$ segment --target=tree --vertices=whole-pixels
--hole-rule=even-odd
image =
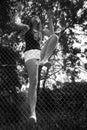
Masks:
[[[10,96],[12,100],[16,99],[17,93],[17,88],[21,89],[21,85],[17,70],[17,62],[19,62],[20,57],[18,53],[19,52],[14,50],[16,50],[16,46],[14,45],[18,45],[14,43],[17,41],[14,40],[13,44],[9,39],[9,30],[7,30],[8,23],[10,22],[10,11],[11,5],[10,0],[8,0],[6,1],[0,2],[0,19],[1,17],[0,24],[1,33],[0,36],[0,91],[2,94],[2,96],[6,95],[10,95],[8,97],[10,100]]]
[[[50,0],[47,2],[44,0],[23,0],[21,1],[24,5],[24,14],[22,18],[22,21],[26,23],[28,22],[29,17],[36,13],[41,19],[42,25],[43,27],[48,26],[48,22],[46,16],[48,8],[49,9],[51,9],[53,13],[53,20],[54,24],[55,32],[60,38],[59,40],[61,48],[61,55],[62,59],[58,57],[59,55],[59,50],[58,52],[59,46],[57,48],[55,52],[51,58],[52,62],[54,62],[54,64],[51,68],[48,73],[47,79],[51,78],[53,73],[53,75],[56,73],[55,77],[59,72],[61,68],[64,74],[64,71],[69,79],[70,76],[71,81],[73,81],[74,82],[76,77],[77,77],[79,72],[78,69],[80,65],[79,63],[80,61],[79,57],[76,55],[82,53],[80,49],[76,48],[73,47],[74,43],[76,42],[80,43],[79,42],[76,36],[81,34],[76,34],[74,30],[78,24],[83,30],[86,30],[86,24],[84,24],[87,19],[86,12],[87,14],[86,5],[85,7],[86,0],[81,0],[83,1],[77,0],[56,0],[52,1]],[[19,0],[18,1],[10,0],[6,0],[6,2],[0,3],[2,11],[4,7],[6,7],[4,11],[7,12],[3,14],[7,15],[5,21],[2,13],[0,13],[1,19],[1,21],[0,26],[3,31],[4,34],[2,35],[6,34],[10,35],[11,31],[12,30],[8,29],[8,25],[9,25],[11,21],[11,17],[16,9],[16,5]],[[20,42],[18,41],[19,40],[14,38],[14,43],[17,42],[19,46]],[[55,63],[59,63],[56,65],[55,67]],[[81,11],[80,15],[79,12],[79,11]],[[53,68],[54,66],[54,70]]]

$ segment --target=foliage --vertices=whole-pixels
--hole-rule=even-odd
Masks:
[[[57,58],[59,51],[58,52],[59,46],[56,50],[52,58],[51,59],[53,63],[53,65],[48,73],[48,78],[51,78],[50,74],[51,76],[52,72],[54,76],[54,71],[55,73],[58,68],[58,71],[55,76],[58,74],[60,69],[62,69],[62,71],[66,73],[66,74],[70,79],[70,80],[74,82],[77,76],[78,79],[79,70],[76,69],[81,65],[79,64],[80,60],[77,54],[82,54],[81,50],[76,47],[76,48],[73,47],[74,43],[77,42],[81,44],[75,36],[80,34],[76,34],[74,30],[77,24],[78,25],[84,30],[86,30],[86,25],[83,23],[85,23],[87,19],[87,15],[86,14],[87,12],[85,4],[86,2],[85,0],[79,1],[81,0],[56,0],[52,1],[50,0],[47,2],[44,0],[21,0],[22,4],[24,4],[24,8],[23,12],[24,12],[22,19],[22,21],[26,23],[28,22],[30,17],[34,14],[38,14],[41,19],[42,25],[43,27],[47,26],[48,28],[48,23],[46,15],[47,14],[47,10],[52,10],[53,16],[53,20],[55,32],[59,36],[59,40],[61,48],[62,55],[62,59]],[[17,51],[21,44],[22,41],[22,46],[20,50],[20,52],[22,52],[24,47],[24,44],[23,39],[18,39],[15,32],[11,33],[11,29],[9,27],[11,21],[11,17],[15,14],[14,13],[17,9],[17,3],[20,1],[12,0],[6,0],[6,2],[0,2],[1,10],[5,10],[4,11],[0,11],[0,18],[1,18],[0,22],[0,26],[2,30],[3,34],[4,35],[2,36],[7,35],[7,41],[12,45],[12,49],[13,48],[15,47],[16,51]],[[55,66],[56,63],[60,62],[61,60],[62,62],[62,64]],[[10,35],[12,39],[9,41],[9,39]],[[4,40],[5,44],[6,42],[5,41],[5,37]],[[80,15],[79,12],[79,11],[81,11]],[[21,59],[21,58],[22,57],[18,58]],[[23,62],[19,63],[22,64],[22,63]],[[86,69],[86,64],[85,67]],[[2,12],[4,13],[1,13]]]
[[[60,68],[69,78],[70,76],[71,81],[75,82],[75,78],[78,77],[79,71],[78,69],[80,65],[80,59],[77,54],[83,54],[80,48],[74,47],[75,42],[81,44],[81,43],[76,36],[80,34],[76,34],[75,29],[76,25],[79,25],[85,33],[87,28],[87,25],[83,23],[85,23],[87,19],[87,12],[86,8],[83,4],[87,1],[85,0],[53,0],[55,1],[49,0],[48,4],[43,0],[24,0],[21,2],[25,5],[23,19],[22,17],[23,22],[27,23],[27,17],[31,17],[35,12],[40,16],[43,27],[48,26],[48,22],[46,17],[47,9],[51,9],[53,13],[53,20],[55,29],[55,33],[61,38],[59,40],[60,44],[57,48],[54,53],[50,59],[53,64],[51,68],[46,75],[46,80],[51,79],[55,80],[56,84],[53,85],[54,90],[52,91],[48,89],[44,89],[44,86],[47,87],[46,82],[42,82],[44,83],[43,89],[40,89],[37,106],[37,116],[40,117],[38,123],[39,129],[45,129],[41,125],[45,124],[47,130],[51,128],[53,129],[61,129],[65,128],[70,129],[74,127],[85,129],[86,124],[85,122],[83,126],[83,119],[86,123],[86,110],[87,103],[86,102],[87,98],[86,94],[87,88],[87,84],[85,83],[80,84],[80,83],[75,84],[67,83],[61,89],[57,89],[60,83],[57,79],[57,75],[61,73]],[[16,32],[12,32],[8,27],[11,21],[11,16],[15,13],[16,7],[18,1],[14,0],[7,0],[0,3],[0,7],[1,5],[0,12],[0,39],[0,99],[1,109],[2,113],[0,113],[1,117],[0,124],[6,122],[7,124],[11,122],[12,123],[17,124],[11,129],[18,129],[18,128],[23,120],[23,126],[26,121],[26,116],[28,120],[29,113],[28,108],[28,104],[24,104],[25,100],[25,95],[20,95],[23,93],[18,93],[17,88],[20,90],[23,83],[23,79],[27,79],[27,75],[24,70],[23,62],[21,55],[25,47],[25,42],[21,39],[17,37]],[[87,64],[85,64],[85,69],[87,69]],[[44,74],[41,78],[45,79]],[[86,57],[86,49],[84,54]],[[55,121],[54,118],[54,113],[55,115]],[[79,11],[81,12],[79,16]],[[59,57],[60,54],[62,58]],[[23,76],[23,71],[25,72]],[[17,119],[16,121],[16,117],[18,117]],[[18,81],[22,80],[21,82]],[[19,123],[17,126],[18,121]],[[25,129],[24,127],[20,126]],[[7,107],[7,109],[4,108]],[[18,69],[19,66],[19,71]],[[44,68],[43,71],[44,73]]]

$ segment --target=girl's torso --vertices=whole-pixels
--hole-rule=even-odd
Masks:
[[[32,49],[36,49],[40,50],[40,42],[39,44],[40,40],[39,33],[35,32],[33,33],[30,29],[25,35],[26,48],[25,51],[32,50]]]

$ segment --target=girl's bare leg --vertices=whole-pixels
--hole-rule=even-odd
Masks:
[[[37,60],[35,59],[31,59],[29,60],[25,63],[27,71],[28,71],[29,81],[30,79],[30,85],[28,91],[28,101],[30,108],[30,118],[32,118],[36,121],[35,122],[37,121],[36,117],[36,113],[35,108],[36,110],[37,95],[37,90],[38,76],[38,67]]]
[[[49,57],[50,57],[55,49],[57,44],[58,44],[58,38],[56,34],[53,34],[47,41],[45,45],[42,49],[41,54],[41,64],[46,64],[44,63],[48,62]]]

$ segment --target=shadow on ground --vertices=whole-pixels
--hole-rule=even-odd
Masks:
[[[0,130],[31,130],[29,129],[36,130],[87,130],[87,83],[77,83],[73,84],[67,83],[62,88],[51,91],[48,89],[40,89],[40,91],[38,97],[37,107],[36,112],[37,110],[37,116],[38,120],[37,124],[34,124],[32,128],[29,128],[29,121],[28,123],[29,115],[29,107],[27,103],[25,102],[26,98],[25,94],[23,93],[19,93],[16,98],[15,101],[15,102],[10,99],[8,101],[8,98],[3,96],[0,97]]]

